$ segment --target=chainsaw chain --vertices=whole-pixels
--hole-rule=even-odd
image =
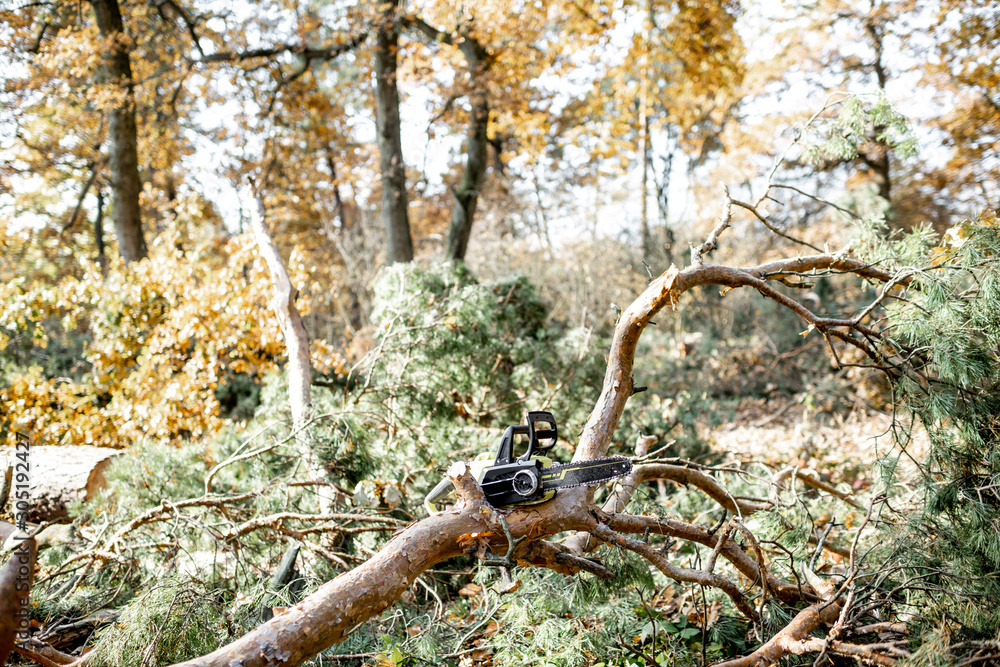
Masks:
[[[614,456],[610,457],[603,457],[596,459],[566,463],[558,463],[542,469],[542,474],[564,468],[577,466],[588,461],[600,460],[604,462],[630,461],[629,457],[619,456]],[[601,480],[588,481],[554,487],[554,490],[573,488],[584,486],[590,486],[614,480],[628,475],[632,470],[631,468],[623,473],[618,473]]]

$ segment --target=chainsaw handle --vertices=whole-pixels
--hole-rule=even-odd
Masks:
[[[442,510],[437,507],[443,500],[454,488],[454,484],[450,478],[445,477],[429,492],[425,498],[425,506],[430,516],[436,514]]]
[[[537,454],[548,452],[556,444],[558,435],[556,420],[550,412],[544,411],[533,411],[526,414],[527,425],[511,425],[503,433],[495,458],[495,465],[506,465],[514,462],[514,440],[517,435],[528,435],[528,443],[526,452],[519,457],[517,461],[527,461]],[[548,424],[548,428],[537,428],[537,424]]]
[[[528,434],[528,450],[517,460],[524,461],[530,460],[536,454],[545,453],[552,449],[557,442],[558,437],[557,422],[551,413],[547,411],[529,411],[526,415]],[[550,427],[541,429],[537,428],[537,424],[546,424]],[[545,440],[545,445],[540,441]]]

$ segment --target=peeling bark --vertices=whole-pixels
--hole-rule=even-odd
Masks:
[[[674,287],[680,273],[673,265],[651,284],[621,315],[616,326],[608,359],[608,365],[600,397],[585,427],[572,461],[587,460],[604,456],[627,401],[633,393],[634,387],[632,373],[636,346],[640,335],[654,314],[667,305],[673,306],[682,291]]]
[[[413,525],[395,538],[367,562],[327,583],[313,594],[235,642],[203,657],[180,663],[187,667],[264,667],[300,664],[322,650],[343,640],[355,626],[379,614],[396,601],[422,571],[442,561],[462,553],[458,545],[460,536],[486,529],[485,525],[464,514],[451,512],[439,514]]]
[[[208,655],[181,663],[177,667],[274,667],[300,664],[317,653],[343,640],[359,624],[376,616],[393,604],[423,571],[449,558],[478,549],[482,540],[495,550],[502,550],[507,541],[495,524],[497,511],[484,504],[481,492],[464,467],[450,470],[460,500],[455,509],[431,516],[411,525],[395,537],[373,557],[360,566],[333,579],[307,598],[238,640]],[[566,493],[541,509],[511,512],[506,519],[515,538],[536,533],[552,534],[560,530],[584,528],[587,518],[574,506],[579,505],[579,494]]]
[[[870,645],[858,645],[836,640],[812,637],[811,633],[817,630],[824,625],[830,625],[836,622],[841,608],[840,602],[824,602],[815,604],[801,611],[777,634],[750,655],[716,664],[715,667],[762,667],[774,664],[789,654],[799,655],[826,652],[854,658],[861,662],[889,667],[898,662],[895,658],[875,652],[877,647]]]

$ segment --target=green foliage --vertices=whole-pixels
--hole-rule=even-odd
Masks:
[[[1000,618],[994,601],[1000,598],[1000,492],[995,485],[1000,476],[997,415],[1000,408],[1000,304],[998,289],[1000,232],[991,213],[975,221],[964,222],[951,229],[939,247],[927,229],[919,228],[909,235],[867,242],[870,257],[911,282],[903,297],[887,305],[888,336],[884,354],[910,357],[912,365],[901,368],[895,387],[898,397],[929,434],[930,449],[922,463],[925,501],[912,519],[912,529],[897,536],[910,544],[900,551],[903,563],[924,580],[930,592],[915,590],[909,593],[910,601],[926,611],[928,624],[946,623],[978,637],[994,637]],[[909,431],[902,427],[898,437],[903,448],[908,445]]]
[[[122,614],[115,623],[104,630],[91,658],[94,665],[101,667],[135,667],[139,665],[165,665],[203,655],[217,648],[231,633],[232,627],[226,616],[225,601],[216,595],[205,590],[201,582],[175,580],[161,582],[147,592],[138,596],[122,609]]]
[[[500,630],[496,638],[496,665],[504,667],[517,667],[542,664],[560,667],[584,664],[588,658],[605,654],[619,636],[631,636],[638,633],[642,624],[634,610],[638,602],[637,596],[623,584],[616,591],[596,588],[583,580],[562,577],[550,572],[531,571],[518,574],[524,584],[499,616]]]
[[[580,430],[599,389],[604,367],[594,341],[578,330],[561,330],[546,323],[547,309],[528,279],[518,277],[480,285],[461,263],[429,266],[396,264],[381,273],[374,287],[376,301],[371,318],[376,330],[375,352],[369,365],[360,371],[371,389],[363,394],[360,405],[378,404],[380,413],[391,406],[385,429],[388,435],[382,449],[399,465],[402,461],[412,468],[432,466],[442,471],[452,459],[471,458],[492,446],[508,424],[520,423],[526,410],[546,407],[557,416],[560,432],[570,441]]]
[[[822,143],[809,145],[805,156],[818,166],[824,159],[852,160],[858,157],[860,146],[872,141],[885,145],[901,158],[912,156],[916,152],[917,142],[908,119],[898,111],[882,92],[869,101],[861,96],[849,96],[839,103],[838,112],[831,123],[823,127],[824,135]]]

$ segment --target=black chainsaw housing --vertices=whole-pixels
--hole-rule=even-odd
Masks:
[[[487,501],[495,507],[501,507],[547,500],[553,497],[559,488],[596,484],[628,474],[632,467],[631,460],[619,457],[612,457],[543,467],[543,461],[537,456],[548,452],[556,444],[558,435],[556,421],[550,412],[537,411],[527,413],[527,424],[510,426],[504,431],[492,466],[484,469],[480,475],[479,484]],[[525,452],[515,459],[514,450],[518,436],[527,436],[527,444]]]
[[[495,507],[500,507],[512,504],[528,502],[540,499],[544,494],[541,481],[542,471],[542,462],[536,459],[528,461],[518,461],[507,464],[492,466],[484,471],[480,485],[488,502]]]
[[[542,485],[542,461],[532,457],[548,452],[556,444],[558,437],[557,425],[552,413],[544,411],[533,411],[526,414],[527,424],[509,426],[502,435],[493,466],[484,471],[480,485],[488,502],[495,507],[538,500],[545,495]],[[527,447],[524,453],[514,460],[514,447],[517,436],[527,436]]]

